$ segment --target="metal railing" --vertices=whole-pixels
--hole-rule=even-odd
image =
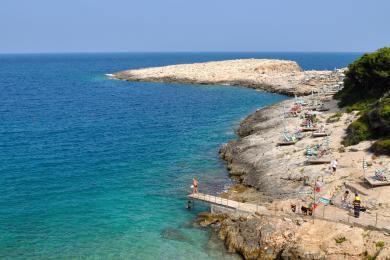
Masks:
[[[337,223],[349,224],[371,229],[390,231],[390,216],[380,213],[360,212],[359,218],[355,218],[353,215],[353,209],[343,209],[329,205],[320,207],[314,210],[312,216],[302,213],[298,207],[296,212],[291,212],[279,211],[275,208],[271,210],[263,207],[259,202],[253,203],[236,201],[221,197],[200,193],[196,193],[192,198],[216,205],[234,209],[239,212],[256,213],[260,215],[279,217],[296,218],[310,218],[314,221],[316,219],[329,221]]]

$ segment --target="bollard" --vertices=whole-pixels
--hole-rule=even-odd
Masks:
[[[325,206],[324,204],[323,211],[323,219],[325,215]]]

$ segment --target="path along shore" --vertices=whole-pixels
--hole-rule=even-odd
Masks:
[[[286,117],[298,99],[292,99],[258,110],[242,121],[237,133],[240,138],[222,146],[220,152],[221,157],[226,161],[230,175],[241,182],[220,196],[237,201],[260,204],[279,215],[291,211],[291,205],[296,205],[298,212],[302,206],[307,207],[314,201],[312,189],[316,180],[321,182],[321,191],[315,196],[331,199],[337,206],[344,191],[358,192],[367,211],[361,218],[373,219],[372,216],[379,216],[380,222],[390,218],[390,186],[372,189],[363,184],[364,175],[372,173],[377,168],[387,166],[390,161],[388,157],[376,157],[366,151],[370,143],[366,141],[351,147],[342,147],[341,141],[348,124],[358,117],[355,113],[347,114],[340,110],[333,99],[320,93],[342,86],[342,70],[332,71],[302,71],[295,62],[274,60],[251,60],[241,60],[180,65],[127,71],[114,74],[113,78],[138,81],[161,81],[206,84],[221,84],[240,85],[288,95],[306,95],[313,92],[320,92],[319,96],[305,96],[297,102],[318,107],[321,102],[323,110],[316,115],[318,125],[324,126],[329,136],[326,141],[322,138],[313,138],[310,133],[302,133],[304,137],[293,145],[279,146],[286,134],[290,134],[302,127],[302,114],[306,109],[302,107],[297,117]],[[336,223],[318,219],[314,224],[304,218],[300,219],[278,218],[253,214],[242,216],[227,214],[203,214],[198,221],[203,225],[212,225],[231,252],[236,252],[248,259],[258,259],[279,257],[293,259],[300,257],[302,259],[339,259],[346,257],[350,259],[361,259],[364,255],[375,256],[379,259],[386,259],[390,254],[390,238],[386,232],[368,230],[343,223]],[[335,175],[331,173],[329,163],[309,165],[305,154],[308,147],[323,144],[327,142],[326,156],[331,160],[337,159],[339,166]],[[340,209],[335,212],[326,207],[325,214],[344,214],[349,219],[349,211]],[[362,171],[363,157],[370,166],[366,173]],[[323,204],[316,210],[322,210]]]

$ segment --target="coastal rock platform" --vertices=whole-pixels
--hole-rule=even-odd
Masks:
[[[200,63],[172,65],[168,66],[130,70],[119,72],[112,75],[113,78],[131,81],[160,82],[190,83],[197,84],[220,85],[238,85],[250,88],[288,95],[305,95],[317,90],[321,86],[325,84],[331,85],[340,83],[341,71],[303,71],[295,61],[267,59],[238,59],[236,60],[216,61]]]

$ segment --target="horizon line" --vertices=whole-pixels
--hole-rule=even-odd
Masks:
[[[46,55],[55,54],[155,54],[159,53],[164,54],[164,53],[169,54],[174,54],[174,53],[178,54],[183,53],[183,54],[188,53],[192,54],[211,53],[240,53],[245,54],[245,53],[249,54],[254,53],[351,53],[351,54],[355,53],[357,54],[374,52],[372,51],[62,51],[58,52],[0,52],[0,55],[43,55],[48,54]]]

